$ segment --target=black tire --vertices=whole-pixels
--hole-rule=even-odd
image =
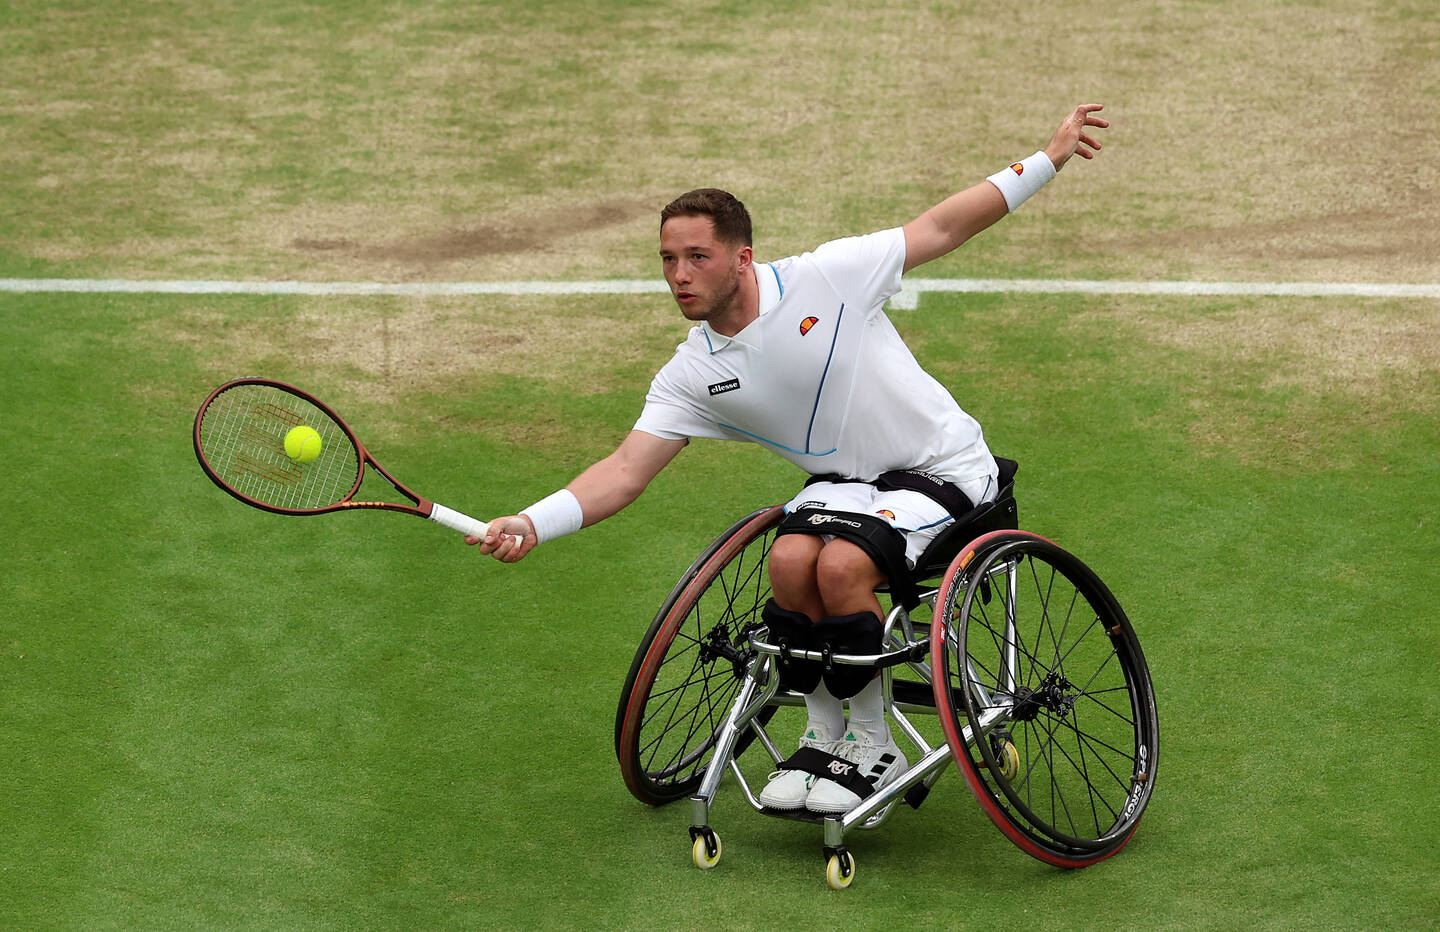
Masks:
[[[1154,789],[1158,752],[1158,720],[1150,675],[1132,626],[1108,588],[1080,560],[1048,540],[1022,531],[1000,531],[979,538],[955,559],[937,598],[932,642],[935,656],[934,681],[937,708],[958,766],[987,816],[1020,848],[1040,860],[1062,867],[1083,867],[1114,855],[1130,841]],[[1003,662],[1007,646],[1014,644],[1013,665]],[[1007,619],[1014,618],[1014,636],[1006,635]]]
[[[771,595],[766,560],[783,510],[778,505],[750,514],[721,535],[695,560],[670,593],[639,646],[621,695],[616,720],[616,752],[627,787],[640,801],[656,806],[692,795],[701,782],[717,736],[741,683],[743,670],[736,657],[745,646],[743,631],[759,622],[760,610]],[[749,729],[741,734],[733,754],[737,758],[755,738]],[[774,705],[762,710],[759,719],[762,725],[775,713]]]

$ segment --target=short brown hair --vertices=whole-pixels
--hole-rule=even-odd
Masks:
[[[667,220],[676,216],[703,216],[711,219],[717,239],[733,245],[752,246],[752,227],[750,215],[744,205],[732,195],[720,189],[703,188],[690,191],[676,198],[662,209],[660,216],[662,229]]]

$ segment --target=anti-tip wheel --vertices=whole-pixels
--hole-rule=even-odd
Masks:
[[[826,870],[826,877],[827,883],[831,889],[842,890],[848,887],[853,881],[855,874],[855,864],[853,856],[848,852],[841,852],[830,856],[827,861]]]
[[[708,835],[708,840],[713,841],[714,849],[712,856],[706,834],[701,834],[696,836],[692,845],[692,859],[696,867],[705,870],[712,868],[719,862],[722,851],[722,845],[718,836],[712,832]]]

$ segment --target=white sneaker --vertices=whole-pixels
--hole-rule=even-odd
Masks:
[[[908,770],[908,762],[892,738],[884,745],[877,744],[863,737],[859,737],[852,731],[826,749],[836,756],[855,763],[860,775],[874,786],[877,790],[891,783]],[[821,779],[816,781],[805,801],[806,807],[811,811],[828,814],[844,814],[861,802],[861,797],[832,780]]]
[[[804,771],[792,770],[781,770],[772,773],[768,782],[759,797],[762,806],[780,810],[795,810],[804,808],[811,788],[818,778]],[[799,747],[829,750],[834,742],[822,729],[811,728],[798,742]]]

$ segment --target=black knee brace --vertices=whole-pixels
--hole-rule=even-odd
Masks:
[[[830,653],[864,655],[880,654],[883,646],[883,623],[873,611],[842,616],[832,616],[821,619],[813,627],[812,636],[817,649],[829,648]],[[837,698],[849,698],[861,691],[875,675],[876,667],[836,663],[827,666],[822,673],[827,690]]]
[[[770,598],[762,608],[761,618],[769,630],[769,643],[795,650],[815,650],[812,630],[815,626],[806,614],[782,609]],[[803,694],[812,693],[819,684],[822,674],[821,662],[792,659],[782,653],[778,661],[782,686]]]

